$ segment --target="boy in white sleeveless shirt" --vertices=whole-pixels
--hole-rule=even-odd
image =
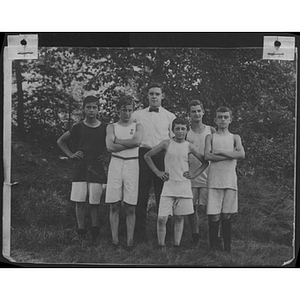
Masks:
[[[188,105],[188,109],[191,119],[191,127],[187,134],[186,139],[189,142],[195,145],[202,155],[204,155],[205,141],[206,135],[214,133],[217,131],[213,127],[203,124],[202,120],[205,112],[203,105],[199,100],[191,100]],[[208,167],[197,177],[191,181],[192,183],[193,201],[194,209],[194,213],[188,215],[188,218],[192,234],[192,239],[195,245],[197,244],[199,239],[199,222],[198,207],[200,206],[206,209],[207,195],[207,175]],[[199,167],[199,161],[191,154],[190,161],[190,170],[192,171]]]
[[[230,109],[224,106],[220,106],[216,111],[215,122],[217,125],[217,132],[206,137],[205,150],[205,158],[211,162],[208,171],[208,179],[207,186],[208,190],[207,209],[207,213],[209,217],[209,235],[210,247],[213,251],[217,249],[217,240],[219,223],[221,218],[222,229],[222,233],[225,251],[231,252],[231,214],[236,213],[238,204],[237,193],[237,186],[236,163],[236,159],[243,159],[245,155],[240,136],[229,132],[229,125],[232,121],[232,113]]]
[[[142,139],[143,129],[141,124],[134,123],[131,118],[134,108],[134,100],[129,96],[123,96],[117,104],[120,118],[118,122],[107,126],[107,133],[106,142],[108,151],[112,152],[111,159],[109,166],[106,196],[105,202],[110,204],[110,217],[109,215],[112,237],[112,241],[114,248],[119,245],[118,229],[119,225],[119,214],[121,206],[121,201],[123,201],[125,207],[126,213],[127,239],[127,249],[131,250],[133,246],[133,238],[135,223],[135,207],[137,203],[138,189],[138,176],[139,172],[138,155],[139,146]]]
[[[166,140],[165,140],[145,154],[144,157],[147,163],[156,176],[163,180],[164,184],[159,205],[157,225],[158,244],[160,248],[165,246],[166,224],[169,216],[174,214],[174,247],[179,247],[183,231],[184,221],[184,216],[193,213],[193,196],[191,188],[191,179],[192,179],[198,176],[205,170],[208,165],[208,163],[193,144],[192,144],[184,140],[188,129],[188,121],[177,117],[172,124],[172,130],[176,137]],[[154,164],[151,157],[161,151],[165,151],[165,171],[159,171]],[[202,164],[193,172],[189,172],[189,155],[191,152]]]

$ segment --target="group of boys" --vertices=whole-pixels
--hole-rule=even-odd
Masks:
[[[74,168],[72,181],[71,200],[76,202],[77,234],[82,237],[86,236],[85,221],[85,203],[87,198],[90,205],[90,214],[92,222],[91,233],[94,241],[99,235],[99,207],[103,184],[107,183],[105,202],[110,204],[109,218],[111,230],[113,247],[119,247],[119,218],[121,207],[124,206],[126,213],[127,240],[126,249],[132,250],[135,242],[145,242],[147,235],[146,225],[147,213],[147,205],[151,186],[153,185],[156,203],[158,209],[157,226],[158,248],[164,248],[167,230],[171,227],[174,239],[173,246],[176,248],[180,247],[184,223],[184,216],[188,215],[193,241],[197,245],[199,238],[199,227],[198,206],[205,206],[209,221],[209,241],[211,250],[219,249],[218,242],[219,229],[221,225],[225,251],[231,251],[231,214],[237,213],[237,193],[236,160],[244,157],[244,150],[239,136],[229,132],[228,127],[232,120],[232,111],[223,105],[216,111],[215,120],[217,131],[212,127],[203,124],[204,107],[199,100],[192,100],[189,104],[189,112],[191,120],[191,130],[187,119],[179,118],[161,106],[164,95],[161,83],[151,83],[147,88],[149,107],[135,111],[135,102],[131,96],[122,96],[117,104],[119,119],[116,123],[107,125],[96,118],[99,113],[99,103],[97,98],[93,96],[86,97],[83,102],[84,120],[76,124],[58,139],[58,144],[68,157],[74,159]],[[103,167],[103,155],[106,148],[111,154],[107,177]],[[70,140],[75,142],[77,151],[73,153],[67,145]],[[174,219],[174,225],[170,222]]]

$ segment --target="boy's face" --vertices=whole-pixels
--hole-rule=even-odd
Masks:
[[[98,115],[99,111],[98,105],[97,102],[89,102],[85,104],[84,109],[85,116],[89,118],[94,118]]]
[[[175,137],[177,140],[181,140],[185,139],[185,137],[187,133],[187,125],[181,124],[175,124],[173,129],[174,135],[175,133]]]
[[[218,128],[223,129],[228,128],[228,127],[232,120],[229,112],[217,112],[216,114],[215,123],[217,124]]]
[[[162,92],[161,88],[157,87],[153,87],[148,90],[148,94],[149,106],[152,108],[157,108],[161,106],[162,99],[164,99],[164,94]]]
[[[123,105],[119,111],[120,119],[124,122],[128,122],[130,119],[133,112],[133,105]]]
[[[190,116],[193,122],[198,122],[202,121],[202,119],[204,114],[204,110],[202,109],[200,105],[195,105],[197,106],[191,106],[190,109]]]

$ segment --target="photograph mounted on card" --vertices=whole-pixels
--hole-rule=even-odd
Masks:
[[[26,35],[22,34],[20,35],[14,35],[8,36],[8,59],[14,60],[27,59],[38,59],[38,35]]]
[[[263,59],[276,60],[294,60],[295,52],[295,38],[293,37],[271,36],[265,36],[264,38],[263,51]]]
[[[250,41],[252,34],[187,35],[190,43],[180,43],[181,34],[167,36],[175,42],[167,46],[162,41],[166,35],[131,35],[126,45],[117,33],[109,37],[103,34],[53,34],[55,40],[49,44],[49,35],[41,32],[38,36],[38,59],[29,59],[26,48],[32,46],[29,35],[12,34],[8,44],[4,49],[4,137],[4,179],[2,231],[2,253],[8,263],[20,266],[57,266],[138,267],[284,267],[296,264],[297,241],[295,228],[296,212],[295,205],[296,133],[298,66],[298,56],[295,51],[299,44],[297,36],[294,44],[275,34],[267,39],[269,48],[265,53],[281,53],[288,48],[294,58],[288,61],[286,55],[269,55],[272,59],[262,59],[263,41],[267,34],[255,35],[255,42]],[[224,137],[216,134],[219,125],[221,134],[226,133],[226,146],[233,154],[228,155],[229,167],[216,175],[213,158],[202,177],[199,171],[203,163],[188,151],[196,148],[203,157],[214,147],[217,153],[228,152],[222,145]],[[150,169],[140,169],[149,165],[144,159],[146,153],[168,144],[173,150],[156,155],[159,164],[171,165],[163,175],[173,185],[164,191],[165,182]],[[113,157],[104,147],[111,147],[112,141],[117,152],[130,144],[135,152],[133,156]],[[188,133],[179,135],[176,144],[171,131],[175,115]],[[206,207],[215,207],[214,197],[225,198],[231,210],[224,214],[220,205],[209,215]],[[139,124],[143,124],[142,147],[137,148],[138,141],[128,139]],[[121,128],[119,121],[122,106],[120,100],[131,108],[127,113],[128,127]],[[116,181],[102,179],[111,169],[115,173]],[[18,52],[17,48],[22,48],[16,59],[8,58],[8,50]],[[112,124],[117,133],[112,139],[105,139],[114,132],[105,128]],[[149,188],[138,189],[140,178],[149,184]],[[119,214],[110,218],[111,208],[115,203]],[[235,153],[234,143],[245,148],[242,153]],[[210,215],[226,215],[226,219],[211,220]],[[161,196],[165,191],[169,194],[180,193],[178,198]],[[124,189],[123,178],[130,183],[130,190]],[[216,115],[230,118],[223,122],[217,120]],[[155,192],[153,178],[160,181],[155,183],[161,191]],[[174,180],[174,170],[184,177]],[[144,193],[141,205],[138,195],[139,190]],[[136,219],[135,224],[126,221],[128,216]],[[66,153],[61,146],[66,143],[70,152]],[[128,174],[122,174],[124,165],[128,166]],[[126,203],[127,199],[135,199],[135,205]],[[157,227],[162,218],[166,228]],[[224,187],[215,192],[220,182]],[[193,182],[189,178],[191,174],[196,175]],[[209,144],[205,139],[214,136]],[[97,126],[86,126],[90,121]],[[158,229],[163,231],[158,240]],[[206,191],[210,183],[212,192]],[[98,176],[102,183],[93,180]],[[94,132],[102,134],[94,138]]]

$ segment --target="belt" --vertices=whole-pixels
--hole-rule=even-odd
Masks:
[[[112,154],[111,156],[119,159],[126,160],[138,159],[138,155],[137,157],[123,157]]]

